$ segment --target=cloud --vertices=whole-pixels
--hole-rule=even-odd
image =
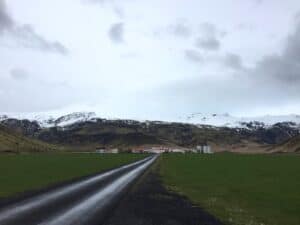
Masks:
[[[0,33],[4,31],[5,30],[9,29],[14,26],[14,22],[8,13],[7,10],[6,2],[4,0],[0,0]]]
[[[245,67],[240,56],[236,54],[228,53],[223,60],[224,65],[233,69],[238,70],[248,77],[254,82],[259,83],[263,82],[267,86],[280,87],[288,85],[291,89],[296,87],[300,88],[300,21],[296,20],[296,25],[294,30],[287,37],[284,43],[283,50],[277,54],[270,54],[266,55],[260,60],[252,67],[248,68]]]
[[[225,57],[224,61],[224,65],[235,70],[243,70],[244,68],[242,60],[240,56],[236,54],[230,53],[228,53]]]
[[[215,25],[210,23],[202,23],[200,26],[200,38],[199,36],[196,40],[196,47],[200,48],[204,50],[212,51],[216,51],[220,49],[221,45],[220,40],[218,40],[226,35],[226,32],[222,31],[217,29]]]
[[[184,54],[186,59],[190,60],[188,61],[197,62],[202,62],[203,60],[202,56],[201,55],[198,51],[189,49],[187,50],[185,50]]]
[[[289,84],[293,86],[297,85],[300,89],[300,22],[297,22],[295,30],[287,37],[285,45],[282,52],[279,54],[267,55],[261,60],[257,64],[255,68],[254,67],[250,74],[258,79],[262,79],[269,82],[283,84]]]
[[[6,3],[4,0],[0,0],[0,35],[7,35],[15,42],[19,45],[25,48],[34,49],[46,52],[51,52],[66,55],[68,54],[68,49],[61,43],[57,41],[50,41],[46,39],[42,36],[37,33],[31,25],[27,24],[22,25],[17,23],[12,19],[7,10]]]
[[[217,28],[214,24],[207,22],[200,24],[199,29],[201,34],[207,37],[214,37],[218,38],[217,37],[221,38],[227,35],[227,32],[223,30],[217,29]]]
[[[12,35],[15,39],[21,46],[26,48],[35,49],[47,52],[60,53],[58,54],[67,55],[68,53],[68,49],[61,43],[57,41],[52,42],[47,40],[43,37],[41,35],[37,34],[33,27],[30,25],[22,25],[24,26],[20,26],[16,27],[10,31]]]
[[[178,22],[180,23],[176,23],[168,26],[167,28],[167,32],[176,36],[186,38],[190,36],[192,32],[191,31],[191,30],[186,23],[182,22]]]
[[[13,68],[12,70],[11,68],[10,75],[11,77],[16,80],[24,80],[28,78],[29,76],[29,75],[26,70],[25,70],[21,68]]]
[[[196,47],[200,48],[204,50],[215,51],[219,50],[221,45],[220,46],[220,41],[215,38],[217,37],[206,37],[204,38],[198,38],[196,41]]]
[[[124,41],[124,24],[122,23],[116,23],[112,25],[109,30],[108,35],[112,42],[113,41],[115,43],[123,43]]]
[[[121,7],[115,6],[113,9],[114,13],[121,19],[124,19],[125,18],[125,14],[123,9]]]
[[[159,96],[161,107],[168,103],[168,108],[163,109],[173,111],[174,110],[183,111],[183,109],[188,112],[195,111],[207,112],[210,113],[215,111],[218,112],[225,110],[234,113],[252,113],[259,109],[275,109],[279,107],[299,106],[300,92],[300,22],[298,22],[295,27],[294,31],[286,38],[282,51],[278,54],[270,54],[266,55],[251,67],[246,67],[240,55],[228,52],[225,56],[216,58],[216,62],[221,63],[229,68],[233,69],[236,73],[232,74],[228,73],[209,73],[203,72],[203,76],[187,79],[178,80],[160,87],[155,92]],[[193,58],[197,51],[190,50],[184,54],[191,60],[197,61],[197,57]],[[176,104],[169,104],[176,101]]]

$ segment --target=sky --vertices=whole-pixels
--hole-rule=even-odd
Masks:
[[[67,0],[0,0],[0,112],[33,113],[58,111],[64,113],[75,111],[95,111],[104,117],[112,117],[140,119],[175,120],[180,117],[194,113],[227,113],[238,116],[300,114],[300,0],[209,0]]]

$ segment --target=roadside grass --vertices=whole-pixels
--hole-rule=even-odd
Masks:
[[[225,153],[223,154],[205,155],[191,154],[163,154],[160,169],[163,181],[167,187],[188,197],[195,203],[217,217],[226,224],[243,225],[300,225],[300,157],[296,155],[242,155]]]
[[[0,155],[0,198],[5,197],[12,196],[16,194],[31,190],[35,190],[41,188],[57,183],[75,178],[92,174],[123,165],[145,157],[143,154],[107,154],[85,153],[42,153],[38,154],[24,154],[14,155],[4,154]]]

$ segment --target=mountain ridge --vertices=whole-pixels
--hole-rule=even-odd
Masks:
[[[272,126],[278,123],[289,123],[289,125],[300,129],[300,115],[295,114],[285,115],[268,115],[253,117],[238,117],[232,116],[228,113],[222,114],[213,114],[195,113],[184,117],[178,118],[179,119],[174,121],[144,120],[126,119],[116,118],[106,119],[109,120],[121,120],[130,122],[131,121],[145,122],[168,123],[186,123],[201,126],[229,127],[232,128],[241,128],[250,129],[264,127],[264,128]],[[3,121],[9,119],[28,120],[32,122],[35,121],[43,128],[58,127],[63,127],[71,125],[75,123],[85,122],[89,121],[94,122],[98,119],[103,119],[103,117],[99,116],[99,113],[91,112],[74,112],[69,114],[61,115],[56,115],[56,116],[44,114],[4,114],[0,115],[0,121]]]

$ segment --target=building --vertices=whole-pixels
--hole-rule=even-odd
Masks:
[[[169,152],[172,153],[185,153],[185,150],[181,149],[169,149]]]
[[[146,149],[144,149],[145,154],[146,153],[150,153],[159,154],[164,153],[169,151],[169,148],[164,146],[153,146],[153,147]]]
[[[106,149],[96,149],[96,153],[105,153]]]
[[[119,153],[119,150],[117,148],[111,149],[106,149],[102,148],[104,149],[96,149],[96,153],[101,153],[102,154],[109,153],[114,154]]]
[[[200,144],[202,145],[197,145],[195,149],[192,151],[196,153],[209,154],[213,153],[210,146],[206,144]]]

